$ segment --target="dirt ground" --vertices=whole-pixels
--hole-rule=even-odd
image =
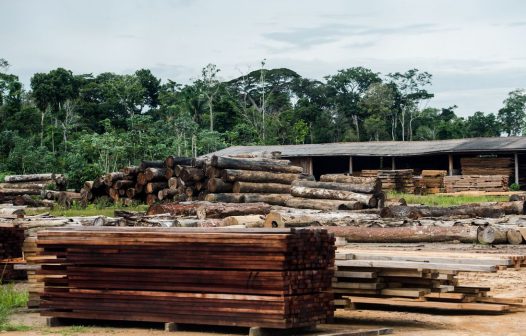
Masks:
[[[362,330],[384,328],[393,328],[396,335],[422,336],[477,335],[526,335],[526,310],[497,315],[429,310],[424,311],[414,310],[394,310],[385,306],[384,310],[367,310],[337,311],[335,324],[321,326],[319,331],[339,331]],[[1,335],[51,335],[72,336],[103,335],[168,335],[160,324],[138,324],[103,325],[90,322],[81,322],[71,326],[48,328],[45,323],[47,321],[36,312],[21,311],[12,315],[11,322],[14,324],[31,326],[29,331],[5,332]],[[491,295],[498,297],[517,297],[526,298],[526,267],[518,270],[512,269],[500,271],[496,273],[461,273],[459,277],[462,285],[482,285],[492,287]],[[466,244],[408,245],[365,245],[361,244],[359,248],[382,248],[412,250],[420,250],[475,251],[489,253],[501,253],[526,254],[526,247],[514,247],[510,246],[494,247],[471,246]],[[184,327],[183,331],[179,331],[173,334],[184,336],[195,336],[220,335],[224,336],[239,335],[247,335],[248,328],[228,328]],[[357,245],[348,245],[353,248]]]

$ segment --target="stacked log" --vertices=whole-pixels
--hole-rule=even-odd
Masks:
[[[303,180],[297,180],[292,183],[291,194],[293,197],[286,201],[287,206],[295,208],[327,210],[357,210],[365,208],[374,208],[383,202],[383,195],[381,191],[381,182],[376,178],[369,178],[349,176],[340,174],[329,174],[320,176],[320,182]]]
[[[361,175],[363,177],[376,177],[380,179],[382,183],[382,190],[387,191],[391,191],[403,193],[409,193],[413,194],[415,191],[415,187],[413,181],[413,169],[402,169],[400,170],[362,170]]]
[[[447,174],[447,171],[443,170],[423,170],[421,176],[421,180],[420,182],[423,188],[425,188],[425,194],[434,194],[438,193],[442,191],[444,187],[444,178]]]
[[[0,184],[0,202],[14,202],[19,196],[19,206],[22,201],[21,201],[20,197],[25,195],[30,196],[39,196],[48,189],[52,188],[58,190],[65,190],[66,182],[64,175],[58,174],[47,173],[45,174],[10,175],[4,177],[4,182]]]
[[[462,175],[503,175],[508,177],[508,178],[514,174],[513,167],[513,159],[510,157],[464,157],[460,159],[461,171]]]
[[[444,176],[444,182],[445,192],[450,193],[468,191],[500,192],[505,192],[509,190],[508,184],[510,178],[506,175],[463,175],[459,176]]]
[[[206,173],[209,180],[207,187],[209,193],[204,199],[211,202],[252,203],[262,202],[274,205],[279,205],[284,206],[292,198],[291,194],[291,186],[294,181],[299,180],[313,180],[313,176],[302,174],[302,167],[292,166],[289,160],[285,160],[273,158],[255,158],[223,157],[213,156],[209,164],[206,168]]]
[[[107,228],[103,230],[86,228],[81,230],[52,230],[39,232],[37,246],[44,249],[41,256],[41,275],[45,288],[41,299],[42,315],[54,317],[109,320],[120,320],[275,328],[283,329],[314,326],[319,323],[325,323],[333,317],[332,293],[330,289],[334,263],[334,238],[323,230],[266,229],[197,229]],[[166,257],[177,254],[176,258]]]

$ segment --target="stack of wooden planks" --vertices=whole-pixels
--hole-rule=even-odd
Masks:
[[[462,175],[460,176],[444,176],[444,186],[447,193],[467,191],[501,192],[509,191],[508,182],[509,184],[509,177],[505,175]]]
[[[513,158],[509,157],[464,157],[460,159],[461,167],[461,171],[462,175],[503,175],[508,177],[508,178],[514,174],[513,167]]]
[[[0,281],[3,282],[11,280],[23,278],[26,275],[21,272],[18,272],[13,266],[21,261],[18,259],[22,257],[22,246],[24,239],[24,230],[20,227],[8,224],[0,224]]]
[[[465,286],[460,284],[457,275],[461,272],[496,272],[507,267],[520,267],[526,260],[526,255],[512,255],[438,252],[379,250],[364,250],[356,249],[337,255],[335,277],[333,281],[333,291],[338,299],[335,303],[348,308],[358,304],[359,306],[378,305],[453,310],[463,310],[487,312],[507,312],[517,305],[523,306],[523,299],[501,299],[490,296],[491,287]],[[344,306],[350,302],[351,306]]]
[[[363,177],[376,177],[380,179],[382,184],[382,190],[387,191],[392,191],[404,193],[414,193],[415,189],[413,181],[413,169],[400,169],[398,170],[362,170],[361,175]]]
[[[84,228],[75,230],[59,229],[38,232],[37,246],[43,249],[40,256],[40,274],[45,287],[41,299],[42,315],[51,317],[162,322],[277,328],[312,327],[333,317],[332,294],[330,290],[334,261],[334,237],[323,230],[265,229],[214,229]]]
[[[47,189],[51,188],[59,190],[64,190],[66,186],[66,180],[64,175],[47,173],[45,174],[11,175],[5,177],[3,183],[0,183],[0,202],[11,202],[18,205],[24,205],[25,203],[23,197],[24,195],[31,196],[39,196]]]
[[[365,208],[374,208],[382,204],[385,198],[382,192],[382,186],[379,179],[374,177],[358,177],[339,174],[328,174],[320,176],[320,182],[301,180],[297,180],[292,183],[291,193],[293,198],[287,200],[286,205],[293,208],[315,209],[322,210],[357,210]]]
[[[444,187],[444,178],[447,174],[447,170],[422,170],[421,178],[420,182],[421,186],[425,189],[425,193],[429,194],[433,194],[441,192]]]

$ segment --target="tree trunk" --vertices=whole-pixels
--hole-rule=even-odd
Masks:
[[[148,194],[156,193],[160,190],[164,189],[168,187],[168,184],[165,182],[151,182],[147,184],[145,190]]]
[[[129,175],[136,176],[139,172],[139,167],[137,166],[129,166],[122,169],[123,173],[127,174],[125,175]]]
[[[182,157],[172,156],[168,156],[165,160],[165,166],[172,169],[177,165],[183,165],[188,166],[192,165],[192,158],[190,157]]]
[[[233,186],[233,193],[262,193],[285,194],[289,194],[291,190],[291,186],[287,184],[267,183],[262,183],[240,182],[235,182]]]
[[[326,174],[320,176],[320,182],[335,182],[339,183],[360,184],[369,184],[374,185],[380,183],[379,179],[375,177],[360,177],[341,174]],[[381,184],[380,187],[381,190]]]
[[[492,226],[487,226],[483,228],[480,226],[477,237],[479,243],[484,244],[505,244],[508,242],[506,230],[502,230],[496,227]]]
[[[264,227],[271,227],[275,228],[280,227],[296,227],[319,226],[327,226],[342,225],[346,226],[355,222],[355,221],[372,220],[379,219],[379,216],[371,214],[362,214],[349,211],[319,212],[314,212],[311,210],[306,211],[302,209],[293,209],[285,211],[272,211],[266,216],[265,220]]]
[[[142,171],[146,170],[148,168],[165,168],[165,164],[164,161],[142,161],[139,167],[139,170]]]
[[[347,191],[338,190],[334,190],[315,188],[309,188],[305,187],[293,186],[291,189],[291,193],[293,196],[314,199],[340,200],[355,201],[363,203],[366,207],[376,207],[377,203],[377,199],[373,195],[367,194],[363,194]]]
[[[303,172],[303,169],[301,167],[286,165],[277,162],[259,161],[255,161],[244,159],[237,159],[224,157],[214,156],[212,158],[211,165],[218,168],[225,169],[238,169],[256,171],[265,171],[274,172],[291,173],[298,174]]]
[[[185,203],[175,202],[173,203],[169,203],[157,204],[149,207],[147,214],[148,215],[169,214],[173,216],[196,216],[196,209],[204,204],[213,204],[208,202],[191,202]]]
[[[260,194],[244,193],[246,194],[241,194],[243,203],[256,203],[261,202],[273,205],[285,206],[287,201],[288,200],[293,197],[288,194]]]
[[[0,195],[7,196],[15,196],[27,194],[28,195],[39,195],[41,194],[41,190],[35,189],[0,189]]]
[[[523,243],[523,239],[522,235],[519,230],[512,229],[508,229],[506,233],[508,243],[514,245],[518,245]]]
[[[353,192],[357,193],[376,194],[381,192],[381,188],[378,188],[379,184],[375,183],[367,184],[355,184],[347,183],[329,182],[325,182],[307,181],[297,180],[292,183],[292,187],[299,187],[316,188],[332,190],[337,190]]]
[[[112,186],[113,182],[124,179],[126,175],[122,172],[110,172],[112,173],[107,173],[104,177],[104,183],[109,186]]]
[[[286,201],[286,206],[294,208],[305,209],[331,210],[358,210],[363,208],[363,203],[356,201],[338,200],[316,199],[311,199],[296,197],[292,197]]]
[[[331,227],[323,227],[336,236],[345,238],[348,242],[365,243],[414,243],[459,241],[463,243],[477,243],[477,228],[472,226],[438,227],[392,227],[384,228],[374,227],[370,228],[358,227],[352,227],[330,226]]]
[[[213,204],[198,207],[196,212],[199,219],[212,218],[223,218],[231,216],[250,215],[254,215],[265,214],[269,213],[271,208],[270,205],[263,203],[242,203],[238,204],[220,203]]]
[[[4,181],[7,182],[23,182],[40,181],[44,181],[55,180],[59,178],[64,177],[60,174],[55,174],[47,173],[45,174],[37,174],[15,175],[9,175],[4,177]]]
[[[225,169],[222,173],[222,177],[225,181],[232,182],[250,182],[271,183],[275,183],[290,184],[296,180],[303,179],[314,180],[313,176],[300,174],[282,173],[275,173],[263,171],[238,170],[234,169]]]
[[[264,227],[263,226],[264,221],[266,216],[262,215],[246,215],[244,216],[232,216],[226,217],[223,219],[223,223],[225,226],[236,225],[243,225],[248,228]]]
[[[0,193],[2,189],[34,189],[41,190],[46,188],[49,184],[55,183],[51,180],[48,181],[28,182],[1,183],[0,184]]]
[[[235,203],[243,203],[243,196],[242,194],[222,193],[215,193],[217,194],[212,193],[207,195],[206,196],[204,200],[208,202],[216,202]]]
[[[131,180],[119,180],[114,183],[114,187],[118,189],[126,189],[130,188],[135,185],[135,182]]]
[[[228,193],[232,192],[233,188],[233,184],[231,183],[225,182],[221,179],[217,178],[212,178],[208,180],[208,183],[207,188],[209,192],[214,193]]]
[[[146,180],[150,182],[155,181],[161,181],[166,180],[165,176],[166,172],[166,168],[148,168],[144,170],[144,174],[146,178]]]
[[[200,181],[205,178],[205,174],[203,169],[200,168],[186,167],[182,169],[180,176],[183,181]]]
[[[463,216],[464,217],[483,217],[492,218],[501,217],[505,215],[520,215],[524,214],[525,201],[514,201],[512,202],[482,203],[470,204],[452,207],[438,207],[416,206],[395,206],[382,209],[381,216],[387,218],[392,217],[401,218],[406,217],[414,219],[425,217]]]

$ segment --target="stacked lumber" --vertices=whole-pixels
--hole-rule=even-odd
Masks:
[[[485,312],[509,312],[516,306],[523,306],[523,300],[510,298],[501,299],[490,296],[491,288],[484,286],[463,286],[457,277],[460,272],[496,272],[507,267],[520,267],[526,258],[524,255],[511,255],[439,252],[378,250],[371,251],[357,249],[337,255],[335,276],[333,282],[333,290],[337,299],[336,304],[350,302],[350,306],[343,306],[343,308],[366,307],[373,305],[451,310],[463,310]]]
[[[468,191],[501,192],[505,192],[509,190],[508,186],[509,180],[509,176],[505,175],[463,175],[459,176],[444,176],[444,183],[445,191],[449,193]]]
[[[25,275],[14,269],[14,264],[19,263],[18,258],[22,258],[22,244],[24,240],[24,230],[16,226],[8,224],[0,224],[0,276],[0,282],[4,282],[16,279],[23,278]]]
[[[384,197],[381,191],[381,182],[376,178],[370,178],[350,176],[341,174],[328,174],[320,176],[320,182],[301,180],[297,180],[292,183],[291,192],[292,198],[286,201],[286,205],[293,208],[313,209],[324,210],[357,210],[365,208],[373,208],[377,207]]]
[[[180,229],[116,228],[108,229],[84,228],[80,230],[48,230],[39,232],[37,244],[43,251],[40,257],[40,274],[44,283],[44,292],[41,298],[42,315],[65,318],[162,322],[276,328],[310,327],[325,322],[333,316],[332,294],[330,290],[334,261],[334,238],[323,230],[265,229]]]
[[[444,187],[444,178],[447,174],[447,170],[423,170],[421,176],[420,185],[425,188],[425,193],[429,194],[433,194],[441,192]]]
[[[303,170],[301,167],[293,166],[289,160],[285,160],[273,158],[251,158],[225,157],[213,156],[205,169],[208,179],[208,184],[207,188],[209,193],[205,198],[206,201],[215,202],[247,203],[262,202],[274,205],[286,205],[291,198],[291,186],[294,181],[299,180],[313,180],[313,176],[302,174]]]
[[[37,264],[38,256],[43,250],[37,247],[36,241],[38,241],[34,235],[33,237],[27,237],[23,244],[24,259],[26,260],[26,265],[22,269],[26,271],[28,283],[28,292],[29,296],[27,304],[28,308],[39,308],[40,295],[44,292],[44,286],[43,282],[39,281],[36,272],[41,267]]]
[[[64,190],[66,186],[66,180],[64,175],[47,173],[45,174],[11,175],[5,177],[3,183],[0,183],[0,202],[14,202],[18,199],[17,205],[24,205],[23,200],[21,197],[25,195],[31,199],[29,196],[38,196],[47,189],[51,188],[60,190]]]
[[[382,184],[382,190],[387,191],[392,191],[404,193],[414,193],[415,189],[413,181],[413,169],[401,169],[399,170],[362,170],[361,175],[363,177],[375,177],[379,178]]]
[[[510,157],[464,157],[460,159],[461,167],[461,171],[462,175],[503,175],[508,177],[508,178],[514,174],[513,167],[513,159]]]

